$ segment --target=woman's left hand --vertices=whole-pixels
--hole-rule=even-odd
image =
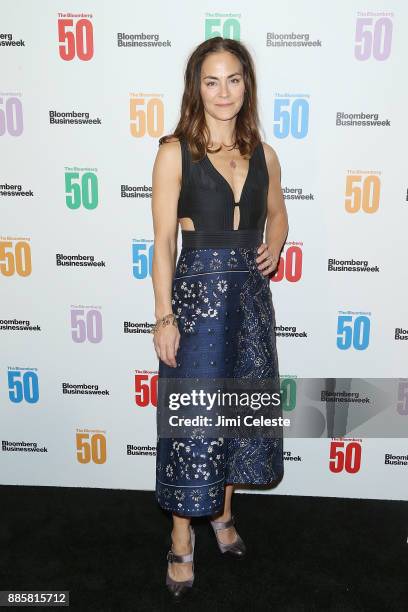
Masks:
[[[256,259],[258,266],[259,271],[265,276],[271,274],[275,269],[278,261],[278,257],[274,255],[270,252],[269,247],[267,243],[262,243],[258,249],[258,256]]]

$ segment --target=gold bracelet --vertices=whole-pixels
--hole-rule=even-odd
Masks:
[[[177,320],[176,315],[172,312],[157,320],[152,329],[150,332],[154,334],[159,327],[162,326],[173,324],[173,325],[177,326]]]

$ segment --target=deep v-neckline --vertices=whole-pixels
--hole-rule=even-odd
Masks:
[[[241,202],[245,193],[250,176],[252,168],[252,164],[254,156],[255,150],[250,158],[246,176],[241,192],[239,200],[235,203],[235,195],[233,190],[229,182],[215,166],[210,160],[207,153],[204,158],[206,162],[208,167],[218,179],[221,179],[223,183],[227,186],[231,195],[232,200],[235,206],[239,205]]]

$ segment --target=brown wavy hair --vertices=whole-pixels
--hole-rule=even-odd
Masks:
[[[198,45],[188,58],[184,79],[184,91],[181,104],[180,118],[173,133],[162,136],[159,140],[159,146],[170,139],[183,137],[187,142],[194,162],[200,160],[207,154],[210,135],[209,130],[205,120],[204,107],[200,92],[201,72],[203,62],[210,53],[227,51],[235,55],[239,60],[242,66],[245,91],[243,104],[236,118],[234,146],[238,147],[241,155],[251,157],[256,146],[261,140],[259,129],[259,121],[257,97],[257,88],[254,64],[250,53],[242,42],[218,36],[205,41]],[[210,151],[216,152],[220,149]]]

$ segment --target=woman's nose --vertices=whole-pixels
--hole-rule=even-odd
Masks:
[[[228,88],[228,84],[226,83],[221,82],[220,89],[221,96],[227,96],[229,92]]]

